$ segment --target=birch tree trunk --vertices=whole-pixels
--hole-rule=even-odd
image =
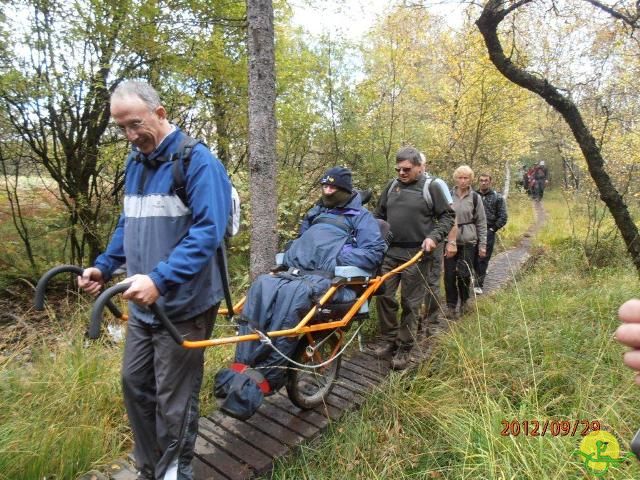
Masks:
[[[510,188],[511,178],[511,171],[509,161],[505,161],[505,176],[503,188],[503,192],[502,194],[505,200],[506,201],[508,197]]]
[[[250,275],[252,279],[258,275],[266,272],[273,266],[277,245],[277,174],[276,151],[275,84],[274,21],[272,0],[247,0],[247,16],[248,20],[247,37],[249,62],[248,73],[248,113],[249,127],[248,132],[250,208],[251,212]]]

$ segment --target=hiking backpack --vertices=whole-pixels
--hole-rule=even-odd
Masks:
[[[185,135],[176,153],[172,154],[169,160],[173,162],[172,168],[173,182],[173,191],[180,199],[187,206],[186,189],[186,173],[190,164],[192,150],[198,143],[202,143],[207,149],[208,147],[204,142]],[[225,237],[230,237],[234,236],[238,233],[240,226],[241,210],[240,208],[241,204],[239,195],[230,179],[231,185],[231,210],[226,229]]]
[[[450,204],[452,203],[451,195],[448,188],[446,184],[442,179],[425,174],[426,179],[423,188],[423,197],[426,203],[429,210],[433,210],[433,200],[429,188],[433,181],[440,188],[443,194]],[[387,197],[392,190],[397,186],[399,181],[396,177],[391,183],[387,191]]]

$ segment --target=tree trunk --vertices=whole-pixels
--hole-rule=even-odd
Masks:
[[[251,219],[250,264],[250,275],[252,279],[258,275],[266,272],[273,266],[277,245],[277,173],[276,150],[275,85],[275,60],[274,45],[273,8],[271,0],[247,0],[248,34],[247,38],[249,63],[248,80],[249,127],[248,131],[249,147],[249,180]]]
[[[511,178],[511,170],[510,168],[509,161],[505,161],[505,176],[503,190],[502,194],[505,200],[506,201],[508,197],[510,188]]]
[[[587,163],[588,169],[600,194],[600,198],[605,202],[624,240],[635,267],[640,275],[640,239],[638,229],[630,215],[623,198],[617,190],[604,167],[604,160],[595,139],[586,125],[579,110],[571,100],[560,93],[547,79],[532,75],[518,67],[505,56],[497,31],[499,23],[512,11],[533,0],[521,0],[505,8],[502,0],[488,0],[481,15],[476,23],[484,39],[491,61],[508,80],[539,95],[562,116],[571,129]]]

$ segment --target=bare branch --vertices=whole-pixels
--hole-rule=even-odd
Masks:
[[[638,28],[639,24],[638,23],[640,12],[640,0],[636,4],[637,12],[635,16],[632,17],[614,9],[604,4],[597,0],[584,0],[589,3],[612,16],[614,18],[622,21],[633,29]]]

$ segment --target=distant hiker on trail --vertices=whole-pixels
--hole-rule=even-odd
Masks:
[[[391,367],[400,370],[406,368],[416,339],[419,318],[428,278],[434,263],[434,252],[439,244],[443,242],[453,225],[455,215],[450,205],[450,201],[435,180],[431,180],[423,174],[420,152],[412,147],[404,147],[397,152],[395,169],[399,176],[387,184],[379,200],[375,213],[376,217],[387,221],[390,225],[393,236],[392,242],[383,262],[382,273],[386,273],[409,260],[422,248],[426,253],[422,260],[386,281],[384,293],[377,299],[378,317],[383,344],[373,351],[378,356],[393,355]],[[400,306],[396,299],[396,293],[400,286]],[[399,306],[403,309],[398,316]],[[425,198],[431,199],[429,204]]]
[[[217,158],[201,142],[194,146],[185,176],[186,205],[173,188],[173,158],[187,137],[179,128],[170,123],[156,91],[146,82],[128,81],[120,84],[111,95],[110,111],[113,120],[133,146],[125,168],[124,208],[107,249],[78,279],[78,285],[89,293],[97,294],[116,269],[126,262],[129,287],[122,296],[129,301],[129,315],[122,370],[122,382],[124,401],[134,438],[134,456],[139,471],[137,479],[193,478],[192,462],[199,423],[199,395],[203,373],[204,349],[186,349],[176,343],[146,306],[157,302],[185,338],[191,341],[209,339],[223,292],[215,252],[224,237],[231,209],[231,188],[226,171]]]
[[[618,311],[619,319],[624,323],[615,331],[615,339],[622,344],[632,348],[632,349],[624,354],[623,363],[636,372],[635,382],[640,385],[640,348],[640,300],[636,299],[630,299],[621,305]]]
[[[502,195],[491,188],[492,178],[489,174],[484,173],[479,176],[479,188],[477,192],[481,197],[485,212],[487,227],[487,233],[486,252],[485,256],[480,256],[479,247],[479,242],[476,246],[474,261],[474,267],[477,282],[474,290],[476,294],[482,294],[488,265],[494,248],[496,232],[506,225],[508,216],[507,215],[506,203]]]
[[[532,197],[537,200],[542,200],[544,193],[545,188],[549,181],[549,176],[547,167],[545,165],[545,161],[541,160],[538,165],[533,167],[533,172],[531,173]]]
[[[479,199],[480,195],[475,192],[471,187],[474,177],[473,170],[468,166],[464,165],[457,168],[453,175],[455,186],[452,192],[453,206],[456,216],[457,232],[456,241],[457,251],[455,256],[446,256],[444,262],[444,281],[448,316],[455,319],[458,315],[456,309],[459,299],[460,303],[460,315],[465,312],[470,293],[470,288],[473,275],[473,268],[476,245],[478,246],[478,255],[483,258],[486,254],[487,226],[483,202]]]
[[[533,197],[535,190],[535,185],[534,172],[537,165],[532,165],[527,171],[525,176],[526,182],[526,190],[528,195],[533,198]]]

